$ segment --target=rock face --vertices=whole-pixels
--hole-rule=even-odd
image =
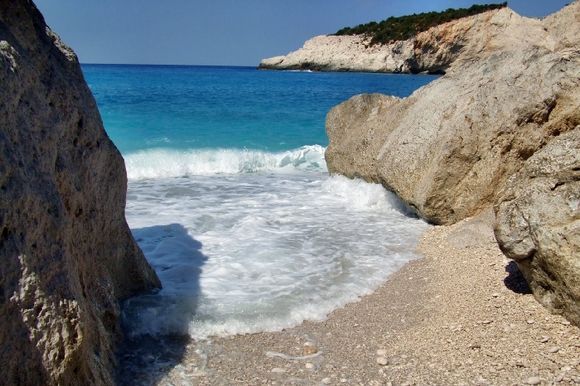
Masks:
[[[370,45],[370,38],[360,35],[349,35],[345,36],[323,35],[315,37],[307,41],[302,48],[285,56],[279,56],[262,60],[258,68],[265,69],[292,70],[343,71],[352,71],[406,73],[417,73],[421,72],[436,73],[445,72],[456,59],[460,57],[474,36],[482,35],[488,27],[491,21],[499,11],[489,11],[477,15],[460,19],[437,26],[418,34],[411,39],[383,45]]]
[[[452,223],[477,213],[492,204],[508,178],[523,167],[524,162],[552,138],[572,129],[580,123],[580,54],[578,49],[580,40],[579,3],[575,2],[555,15],[542,21],[521,17],[508,9],[492,12],[487,29],[471,40],[446,75],[404,99],[380,95],[356,96],[331,110],[327,118],[327,128],[330,144],[326,152],[326,158],[330,172],[379,182],[396,193],[428,220],[437,224]]]
[[[474,215],[495,204],[498,222],[495,234],[504,253],[516,260],[539,301],[575,323],[580,323],[580,239],[579,186],[580,154],[579,148],[580,112],[580,2],[576,1],[559,12],[543,20],[524,18],[507,9],[491,13],[486,29],[472,37],[444,76],[404,99],[375,94],[356,96],[336,107],[327,116],[327,127],[330,143],[325,155],[330,172],[378,182],[397,194],[429,221],[438,224],[449,224]]]
[[[495,207],[497,223],[495,229],[496,237],[503,252],[509,257],[515,260],[538,300],[548,308],[565,316],[576,324],[580,326],[580,126],[573,131],[563,134],[549,142],[546,146],[531,157],[520,171],[510,178]]]
[[[115,341],[119,336],[119,300],[140,291],[152,289],[160,285],[155,273],[148,265],[130,233],[124,217],[126,177],[122,158],[104,131],[95,102],[85,82],[75,55],[46,25],[41,14],[30,0],[0,0],[0,340],[1,385],[44,385],[112,384],[113,352]]]

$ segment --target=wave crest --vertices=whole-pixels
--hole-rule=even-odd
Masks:
[[[227,174],[239,174],[265,172],[317,171],[322,172],[327,171],[324,155],[325,147],[318,145],[309,145],[283,152],[266,152],[257,150],[237,149],[196,149],[188,150],[154,149],[142,151],[124,156],[128,178],[132,180],[200,175]]]

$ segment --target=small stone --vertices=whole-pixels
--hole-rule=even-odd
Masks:
[[[488,325],[486,324],[490,324],[494,321],[490,320],[485,320],[481,321],[481,324]]]
[[[476,384],[479,385],[487,385],[488,383],[488,381],[484,378],[482,376],[478,376],[478,378],[476,380]]]
[[[545,336],[542,336],[540,340],[541,343],[545,343],[549,341],[549,337]]]
[[[519,367],[523,368],[528,367],[527,363],[521,360],[517,360],[515,364],[518,368]]]
[[[383,349],[379,349],[378,351],[377,349],[376,355],[379,356],[386,356],[387,354],[387,350]]]
[[[303,354],[306,355],[312,355],[317,353],[318,351],[318,349],[314,343],[310,342],[306,342],[303,346]]]
[[[340,381],[342,383],[346,383],[349,381],[347,379],[343,378],[341,378]]]
[[[501,295],[498,293],[494,293],[493,292],[492,297],[497,298]]]
[[[529,319],[531,320],[527,320],[527,323],[530,324],[534,324],[535,322],[536,321]]]
[[[558,347],[553,347],[548,350],[551,353],[556,353],[561,350],[560,349],[559,347]]]
[[[537,385],[541,383],[541,378],[540,378],[536,376],[531,376],[533,377],[529,377],[525,382],[526,384],[531,385]]]
[[[330,384],[332,382],[330,378],[325,378],[321,380],[321,383],[326,384]]]
[[[568,321],[566,320],[565,320],[561,322],[562,325],[566,325],[568,326],[572,324]]]
[[[271,372],[274,373],[285,373],[286,371],[285,369],[281,368],[275,368],[271,369]]]
[[[379,365],[384,366],[388,365],[388,363],[389,363],[387,358],[383,356],[378,356],[380,357],[377,357],[376,361]]]
[[[305,366],[306,369],[312,369],[314,368],[314,364],[310,363],[306,363]]]

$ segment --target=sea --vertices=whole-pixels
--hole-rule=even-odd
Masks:
[[[334,106],[359,93],[383,93],[404,97],[434,80],[434,76],[284,71],[263,71],[245,67],[115,65],[84,65],[82,69],[99,107],[106,131],[124,157],[128,179],[126,216],[133,235],[162,282],[162,290],[128,299],[123,306],[123,323],[130,336],[188,335],[197,340],[218,336],[286,329],[307,320],[321,320],[334,310],[376,289],[386,278],[415,256],[415,245],[428,225],[411,214],[395,197],[380,186],[329,174],[323,157],[328,141],[325,131],[325,115]]]

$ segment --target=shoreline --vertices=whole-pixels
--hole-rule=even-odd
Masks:
[[[137,384],[182,385],[250,384],[295,385],[344,384],[350,385],[477,384],[561,384],[568,385],[580,383],[580,331],[560,316],[551,314],[534,299],[513,263],[499,251],[490,226],[493,214],[489,213],[449,226],[436,226],[424,233],[418,247],[422,257],[406,264],[373,293],[332,312],[325,321],[305,322],[296,327],[280,331],[218,338],[197,342],[177,338],[163,349],[155,342],[148,354],[133,352],[141,357],[132,370],[126,370],[120,376],[121,381]]]

